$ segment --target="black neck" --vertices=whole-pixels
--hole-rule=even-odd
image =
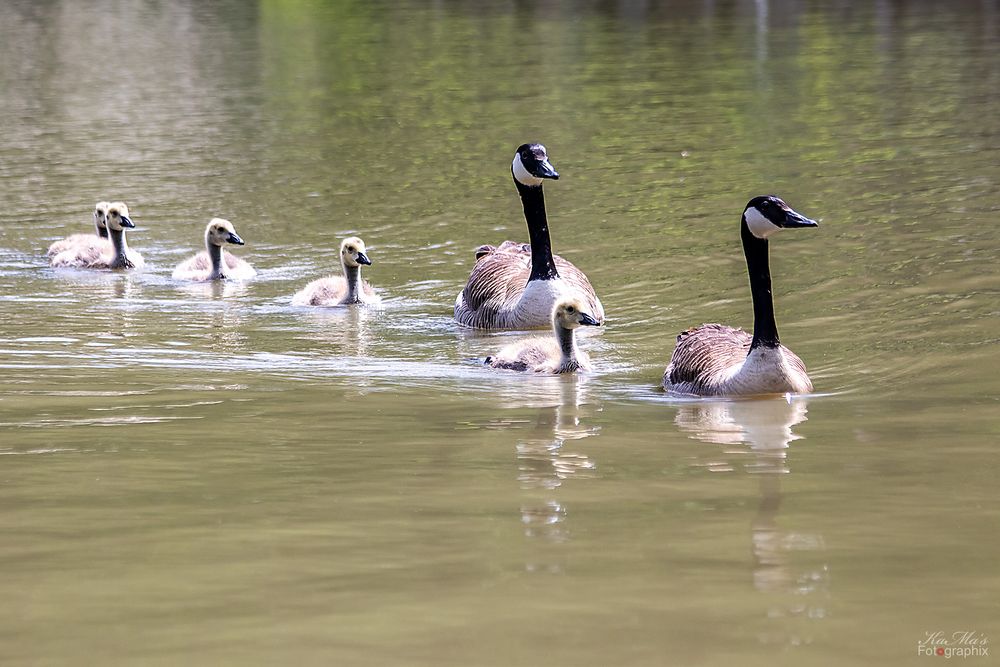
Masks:
[[[574,329],[565,328],[556,323],[554,328],[561,352],[564,361],[575,361],[575,346]]]
[[[775,348],[779,346],[779,339],[775,321],[769,269],[768,246],[767,240],[758,238],[751,233],[744,217],[741,223],[741,237],[747,264],[754,312],[754,324],[751,350],[760,347]]]
[[[526,186],[515,179],[515,184],[521,197],[524,213],[528,228],[531,247],[531,273],[528,281],[555,279],[559,277],[553,258],[545,208],[542,186]]]
[[[100,224],[95,223],[96,230],[97,236],[103,239],[107,239],[109,237],[107,227],[99,225]]]
[[[222,246],[217,245],[210,242],[206,244],[212,267],[212,278],[223,278]]]
[[[360,266],[349,266],[344,263],[343,267],[348,290],[346,298],[346,303],[359,303]]]

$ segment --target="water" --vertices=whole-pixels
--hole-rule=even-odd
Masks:
[[[998,339],[1000,9],[993,3],[543,3],[99,2],[0,4],[0,484],[0,659],[6,664],[274,664],[428,665],[909,664],[927,632],[974,631],[996,639]],[[520,334],[459,331],[449,316],[479,244],[527,237],[508,167],[515,147],[527,140],[543,140],[562,179],[545,187],[556,250],[586,270],[608,309],[608,326],[582,340],[597,368],[586,378],[534,378],[484,370],[476,361]],[[789,400],[699,401],[671,399],[657,388],[677,331],[709,320],[750,327],[749,295],[738,237],[739,212],[752,194],[776,192],[822,226],[780,235],[771,248],[781,338],[807,362],[818,393]],[[132,275],[53,270],[43,256],[50,241],[88,228],[92,203],[120,197],[128,202],[138,228],[129,236],[148,268]],[[289,307],[290,296],[309,280],[335,270],[340,239],[358,233],[375,264],[365,274],[386,298],[382,311],[309,312]],[[233,221],[260,276],[250,283],[191,287],[169,280],[173,266],[200,247],[203,225],[216,214]]]

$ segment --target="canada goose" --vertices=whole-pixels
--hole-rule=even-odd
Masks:
[[[784,228],[815,227],[818,223],[794,211],[777,196],[758,196],[748,202],[741,219],[741,237],[747,264],[754,312],[753,336],[742,330],[719,324],[705,324],[681,333],[663,377],[663,388],[675,392],[700,395],[742,395],[812,391],[812,385],[802,360],[787,348],[780,344],[774,316],[768,257],[768,237]]]
[[[103,248],[105,244],[109,244],[106,224],[107,212],[110,203],[105,201],[96,202],[93,214],[96,234],[77,233],[52,243],[47,250],[47,256],[52,257],[77,245],[99,245]]]
[[[581,298],[596,321],[601,324],[604,319],[604,309],[586,275],[571,263],[552,253],[542,187],[544,179],[558,179],[559,175],[550,164],[545,147],[540,144],[524,144],[517,149],[511,169],[515,185],[520,195],[530,238],[530,245],[505,240],[500,246],[483,245],[476,249],[476,262],[465,287],[455,300],[454,317],[462,325],[484,329],[508,329],[541,328],[548,325],[553,305],[562,296],[575,296]]]
[[[129,210],[125,202],[114,202],[108,205],[106,220],[110,244],[78,245],[64,251],[52,258],[51,265],[55,267],[64,267],[102,269],[130,269],[141,268],[145,263],[140,253],[128,247],[125,237],[125,229],[136,227],[129,216]]]
[[[342,242],[340,248],[340,258],[344,276],[331,276],[314,280],[293,296],[292,306],[335,306],[345,304],[359,304],[376,305],[380,303],[381,299],[369,283],[360,277],[361,265],[371,265],[364,241],[356,237],[349,237]]]
[[[487,357],[485,363],[495,368],[553,374],[569,373],[579,369],[590,370],[589,358],[586,353],[577,349],[575,343],[575,329],[581,326],[600,326],[600,322],[586,311],[588,307],[582,298],[572,297],[562,297],[552,310],[551,321],[555,337],[538,337],[508,345],[501,349],[496,356]]]
[[[207,225],[204,236],[206,250],[198,253],[178,265],[171,274],[174,280],[205,281],[230,279],[243,280],[253,278],[257,273],[250,264],[226,251],[221,247],[226,243],[244,245],[244,241],[236,232],[232,223],[225,219],[213,218]]]

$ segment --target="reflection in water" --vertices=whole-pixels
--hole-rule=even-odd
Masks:
[[[825,552],[825,543],[821,535],[813,533],[802,533],[782,529],[777,522],[782,500],[780,476],[762,475],[759,479],[760,499],[757,512],[751,524],[751,540],[753,559],[753,585],[756,590],[769,596],[770,602],[765,615],[774,624],[757,636],[762,643],[798,645],[812,642],[812,629],[808,622],[826,618],[829,601],[829,565],[825,562],[793,563],[793,554],[797,552]]]
[[[596,435],[601,427],[585,425],[582,420],[594,407],[585,405],[584,380],[578,376],[556,378],[561,395],[559,404],[539,409],[534,429],[529,437],[519,439],[516,445],[518,464],[518,481],[525,494],[520,510],[525,537],[547,543],[561,543],[569,540],[570,535],[566,525],[567,509],[559,500],[557,491],[569,478],[584,478],[593,474],[595,463],[586,455],[566,450],[566,443]],[[528,559],[525,566],[528,571],[558,573],[562,571],[561,565],[535,552],[535,556]]]
[[[199,282],[184,282],[179,285],[179,289],[193,298],[210,299],[216,300],[224,298],[237,298],[246,296],[249,290],[247,283],[240,281],[218,280]]]
[[[781,476],[773,473],[790,473],[786,458],[790,443],[803,437],[792,432],[793,426],[806,421],[807,400],[787,396],[782,400],[700,401],[681,405],[674,423],[698,440],[723,446],[746,445],[749,449],[725,449],[726,456],[751,456],[743,465],[747,473],[771,473],[758,475],[759,504],[751,524],[751,547],[753,559],[753,587],[769,599],[766,615],[769,627],[758,634],[761,643],[797,645],[811,642],[811,628],[799,626],[798,619],[812,620],[825,618],[829,595],[829,566],[825,563],[793,563],[794,552],[825,552],[825,544],[821,535],[782,529],[777,522],[782,503]],[[699,465],[713,472],[734,471],[733,465],[713,457],[710,462]]]
[[[749,451],[744,448],[723,450],[725,455],[746,459],[746,454],[753,454],[753,459],[744,464],[747,472],[789,472],[786,466],[788,444],[801,437],[792,432],[792,427],[806,420],[807,404],[805,400],[789,397],[784,400],[699,401],[681,405],[675,419],[676,425],[683,431],[691,433],[694,438],[709,443],[725,445],[749,445]],[[714,472],[729,472],[735,469],[728,459],[720,460],[714,456],[709,460],[699,464]]]
[[[362,306],[339,306],[328,308],[301,308],[302,318],[311,325],[308,335],[309,339],[320,343],[332,353],[358,357],[367,357],[375,340],[370,324],[378,314],[377,310]]]
[[[768,53],[768,24],[769,4],[768,0],[755,0],[756,16],[756,30],[755,51],[758,75],[761,71],[760,64],[767,61]]]
[[[77,298],[87,303],[91,313],[100,313],[101,331],[89,337],[93,342],[106,342],[118,338],[124,338],[138,334],[138,319],[133,304],[142,300],[143,294],[142,283],[130,272],[94,271],[83,271],[69,270],[55,273],[59,282],[69,286],[69,291]]]
[[[180,284],[179,290],[188,295],[195,301],[207,308],[207,313],[208,319],[199,323],[197,328],[207,328],[213,349],[228,354],[238,351],[244,352],[250,350],[246,333],[248,313],[243,299],[248,295],[249,285],[239,281],[206,281]],[[185,318],[178,321],[177,326],[184,328],[193,328]]]
[[[66,663],[82,654],[150,657],[149,662],[308,662],[338,646],[342,664],[398,662],[520,664],[539,654],[561,663],[711,663],[736,654],[748,665],[779,662],[789,644],[821,631],[831,636],[791,663],[834,664],[848,643],[855,662],[879,663],[899,638],[856,642],[858,617],[816,624],[832,596],[878,586],[897,625],[919,632],[927,609],[894,562],[956,563],[956,572],[939,571],[952,603],[983,619],[995,594],[988,538],[960,513],[992,502],[989,445],[995,438],[996,270],[1000,228],[992,223],[1000,174],[1000,43],[996,2],[740,0],[564,2],[252,2],[0,1],[0,175],[6,204],[0,211],[0,445],[21,452],[75,448],[69,456],[8,456],[1,492],[7,662]],[[746,404],[691,403],[681,419],[650,390],[672,347],[663,335],[702,321],[750,321],[731,210],[768,183],[830,218],[820,237],[783,244],[780,292],[795,350],[820,370],[820,390],[854,390],[812,412],[747,423]],[[456,332],[451,309],[481,243],[529,239],[509,173],[511,148],[535,137],[563,158],[564,177],[549,195],[554,249],[584,269],[612,311],[608,326],[585,342],[601,372],[588,379],[538,378],[493,372],[474,362],[512,338]],[[45,266],[48,241],[90,228],[89,207],[105,197],[133,202],[147,269],[127,276],[63,274]],[[376,284],[394,295],[385,313],[293,311],[287,301],[301,284],[333,270],[340,239],[359,231],[385,244]],[[215,211],[245,225],[261,280],[192,292],[168,278]],[[870,568],[837,568],[837,589],[826,579],[823,524],[847,525],[865,512],[868,491],[891,468],[898,500],[837,537],[836,552],[883,555]],[[347,407],[372,418],[349,438],[330,437],[329,427]],[[896,445],[912,448],[913,465],[894,467]],[[756,403],[754,409],[802,411],[805,406]],[[463,429],[496,428],[471,442]],[[925,524],[939,526],[939,539],[928,545]],[[736,517],[735,537],[714,532]],[[121,591],[147,592],[124,607]],[[746,632],[777,644],[748,646]],[[676,446],[662,468],[661,442]],[[729,437],[714,445],[686,438]],[[539,594],[526,600],[525,576]]]
[[[123,338],[138,334],[137,328],[138,326],[136,309],[127,306],[138,301],[142,298],[142,289],[140,284],[131,273],[113,273],[111,285],[111,294],[117,305],[112,308],[109,323],[109,333]],[[126,307],[120,307],[123,303]]]

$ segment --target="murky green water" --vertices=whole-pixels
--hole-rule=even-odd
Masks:
[[[974,631],[998,640],[999,279],[1000,11],[993,2],[757,3],[485,3],[151,2],[8,2],[0,5],[0,548],[0,661],[6,664],[662,665],[909,664],[927,632]],[[512,338],[457,330],[450,311],[479,244],[527,236],[508,170],[514,148],[525,140],[543,140],[563,178],[545,187],[555,248],[588,272],[608,310],[608,326],[583,341],[597,365],[588,378],[528,378],[484,370],[475,362]],[[822,226],[775,239],[772,262],[781,338],[809,364],[818,395],[789,401],[677,401],[657,390],[676,332],[707,320],[750,326],[749,296],[738,238],[739,213],[749,196],[773,191]],[[95,200],[128,200],[147,270],[126,275],[51,270],[43,255],[51,240],[87,229]],[[383,311],[308,312],[288,306],[292,293],[335,267],[341,237],[363,235],[375,264],[366,274],[387,299]],[[231,219],[248,243],[241,251],[261,272],[251,283],[191,287],[170,281],[171,267],[200,246],[203,224],[215,214]]]

